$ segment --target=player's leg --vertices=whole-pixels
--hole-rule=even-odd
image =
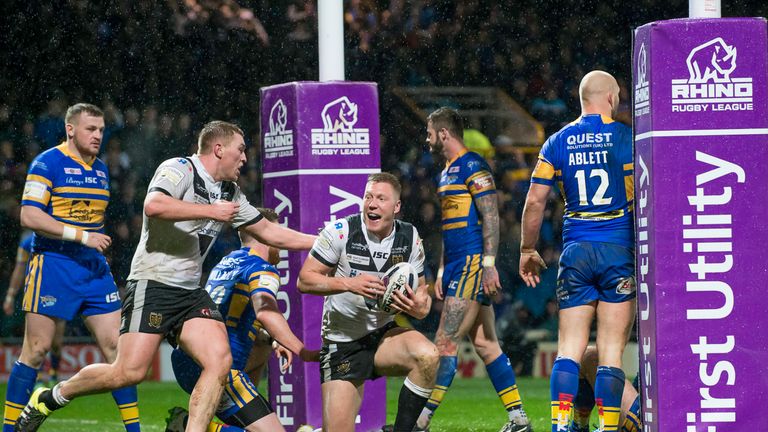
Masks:
[[[198,317],[184,322],[179,338],[180,347],[193,358],[202,368],[200,375],[190,396],[188,430],[199,431],[204,431],[212,418],[223,391],[223,387],[227,380],[232,360],[226,330],[223,322],[213,319]]]
[[[601,276],[600,280],[599,303],[597,309],[597,346],[599,361],[594,388],[595,396],[600,412],[600,427],[607,431],[618,431],[621,409],[621,402],[625,380],[625,376],[621,366],[623,352],[635,319],[636,297],[634,274],[634,254],[632,249],[616,245],[603,245],[595,250]]]
[[[580,363],[578,391],[573,401],[573,414],[571,428],[568,432],[590,432],[590,427],[589,423],[591,415],[595,405],[594,388],[595,377],[598,364],[597,349],[591,345],[585,350]]]
[[[228,379],[219,409],[217,413],[218,417],[227,424],[218,429],[213,429],[222,432],[232,432],[244,430],[254,432],[279,432],[284,430],[277,416],[267,401],[258,391],[256,386],[243,371],[231,370]],[[209,425],[210,431],[213,425]]]
[[[57,321],[56,330],[49,355],[50,362],[49,379],[49,386],[52,386],[58,383],[58,373],[60,366],[61,356],[64,336],[66,328],[66,322],[62,320]]]
[[[452,382],[457,368],[458,344],[468,333],[474,324],[480,309],[480,303],[476,300],[482,297],[480,254],[467,256],[465,260],[459,260],[445,264],[442,282],[445,298],[435,341],[440,357],[440,361],[434,389],[417,423],[418,429],[426,429],[432,416],[439,406]]]
[[[14,364],[9,377],[5,403],[3,432],[12,432],[21,411],[28,402],[37,378],[38,370],[43,363],[46,353],[50,349],[55,333],[57,319],[36,313],[28,312],[25,318],[25,334],[20,357]]]
[[[407,376],[399,394],[397,415],[394,425],[394,430],[411,432],[432,391],[439,362],[438,348],[417,330],[396,327],[387,331],[380,343],[374,358],[375,373],[384,376]]]
[[[323,410],[323,431],[332,432],[355,432],[355,419],[359,411],[363,396],[363,392],[364,386],[362,381],[331,380],[322,383],[321,387]]]
[[[84,318],[84,322],[94,337],[100,349],[109,363],[113,363],[117,357],[117,344],[119,336],[120,319],[121,315],[118,310],[109,313],[86,316]],[[140,429],[140,419],[139,414],[137,389],[135,385],[112,390],[112,395],[117,405],[121,419],[127,432],[138,432]]]
[[[488,375],[503,405],[507,411],[509,423],[505,428],[510,431],[525,430],[525,427],[531,424],[523,408],[523,404],[516,383],[515,373],[506,354],[501,351],[495,328],[495,317],[493,309],[490,305],[483,305],[470,332],[470,337],[477,352],[485,364]]]

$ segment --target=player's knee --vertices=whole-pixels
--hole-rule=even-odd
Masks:
[[[203,360],[201,365],[204,371],[208,371],[215,374],[219,379],[226,380],[230,371],[232,363],[232,357],[228,345],[223,347],[223,349],[216,349],[210,352],[206,360]]]
[[[421,375],[428,381],[433,381],[436,375],[437,370],[439,366],[440,355],[436,346],[431,343],[425,343],[416,350],[413,354],[417,367],[419,370]]]
[[[497,341],[493,340],[493,341],[485,339],[478,339],[474,341],[474,346],[477,353],[480,358],[487,364],[495,360],[502,352],[500,347]]]
[[[23,363],[34,368],[39,368],[43,363],[47,354],[51,348],[51,342],[37,339],[27,341],[25,338],[22,350],[21,356],[19,360]]]
[[[145,377],[148,369],[144,367],[128,368],[113,365],[114,370],[112,375],[114,380],[113,385],[115,388],[119,388],[127,386],[136,385],[142,382]]]

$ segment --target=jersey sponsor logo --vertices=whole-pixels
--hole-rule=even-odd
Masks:
[[[77,179],[70,177],[66,177],[65,182],[67,184],[75,185],[78,186],[82,186],[84,183],[84,181],[79,179]]]
[[[686,59],[686,63],[689,74],[688,79],[672,79],[672,112],[743,111],[753,111],[753,77],[731,77],[737,66],[737,46],[729,45],[720,36],[693,48]]]
[[[43,199],[47,190],[47,186],[43,183],[34,181],[29,181],[25,183],[25,186],[23,196],[26,197],[39,199]]]
[[[458,173],[460,170],[460,166],[453,166],[448,169],[448,173]]]
[[[30,171],[34,169],[36,169],[44,171],[48,171],[48,167],[47,166],[44,162],[38,160],[34,160],[36,161],[33,161],[30,167]]]
[[[368,251],[369,248],[367,244],[355,242],[349,242],[348,245],[349,245],[349,249],[353,250],[364,251]]]
[[[279,290],[280,284],[278,279],[272,276],[262,275],[259,279],[258,284],[258,288],[268,289],[275,296],[278,290]]]
[[[345,95],[326,104],[321,113],[321,117],[324,127],[311,129],[311,135],[312,155],[370,155],[370,133],[368,128],[357,127],[358,117],[358,104],[354,103]]]
[[[370,265],[370,258],[368,257],[357,255],[351,254],[347,254],[347,259],[349,263],[353,264],[366,266]]]
[[[473,180],[473,185],[476,190],[481,190],[492,186],[493,185],[493,181],[491,176],[489,175],[485,175],[487,176],[482,176],[477,178]]]
[[[372,255],[373,258],[376,259],[385,259],[385,260],[389,257],[389,253],[388,252],[380,251],[375,251]]]
[[[637,83],[634,90],[635,100],[635,116],[641,116],[650,113],[650,93],[649,86],[650,86],[647,75],[647,51],[644,41],[638,51],[636,68],[637,72]]]
[[[96,173],[98,177],[106,178],[107,177],[105,172],[100,170],[95,170]]]
[[[264,154],[266,159],[282,157],[294,156],[294,145],[293,130],[286,129],[288,115],[288,111],[285,103],[279,98],[271,108],[268,120],[268,130],[264,135]]]
[[[185,175],[181,171],[173,167],[165,166],[160,169],[158,173],[158,180],[166,180],[174,185],[178,185],[181,181]]]
[[[66,167],[65,166],[64,171],[66,174],[75,175],[82,175],[82,172],[80,168],[72,168]]]

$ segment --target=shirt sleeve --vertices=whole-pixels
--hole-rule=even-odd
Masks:
[[[496,191],[494,179],[489,166],[485,161],[478,157],[477,159],[471,161],[467,164],[468,172],[465,184],[472,197],[477,198],[488,194],[492,194]]]
[[[22,206],[27,205],[37,207],[44,210],[47,208],[50,202],[53,183],[54,178],[53,167],[40,158],[36,158],[31,165],[27,175],[21,203]]]
[[[244,227],[259,222],[264,216],[252,205],[250,203],[240,189],[236,186],[234,201],[239,204],[239,211],[231,225],[235,228]]]
[[[551,186],[554,184],[555,172],[555,161],[553,147],[554,136],[548,139],[543,146],[539,154],[537,163],[532,173],[531,182],[544,185]]]
[[[157,169],[148,187],[148,192],[160,192],[177,199],[182,199],[186,191],[192,186],[194,177],[193,168],[190,161],[182,158],[175,158],[164,161]]]
[[[424,271],[425,253],[422,239],[418,233],[414,225],[414,242],[412,246],[411,256],[409,258],[409,262],[416,270],[419,277],[424,276]]]
[[[248,285],[251,297],[252,296],[259,292],[265,292],[270,294],[275,297],[276,297],[280,287],[280,278],[278,274],[268,270],[263,270],[259,271],[256,271],[250,274],[248,280]]]
[[[311,255],[326,266],[335,268],[341,259],[341,255],[344,249],[344,244],[343,239],[347,237],[345,224],[341,221],[336,221],[328,224],[319,234],[310,252]]]

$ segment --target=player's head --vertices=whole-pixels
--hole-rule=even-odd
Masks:
[[[580,100],[583,114],[604,114],[615,118],[619,105],[619,92],[620,90],[616,79],[610,74],[604,71],[594,70],[585,75],[580,84],[579,89]]]
[[[401,202],[400,204],[401,185],[397,177],[389,173],[384,172],[369,175],[365,190],[363,206],[363,218],[367,229],[378,236],[379,238],[383,238],[390,234],[396,213],[400,211]]]
[[[211,121],[204,126],[199,135],[198,140],[198,155],[211,157],[218,161],[216,173],[212,173],[217,181],[225,180],[234,181],[238,179],[240,174],[240,170],[246,161],[244,137],[244,133],[237,125],[222,121]]]
[[[68,108],[65,117],[65,127],[68,141],[74,145],[81,156],[94,157],[98,155],[103,137],[103,133],[105,126],[103,111],[98,107],[94,105],[86,103],[78,103]]]
[[[442,107],[430,113],[427,119],[427,138],[426,140],[431,152],[436,155],[444,156],[445,146],[446,141],[453,139],[461,143],[463,142],[464,123],[462,118],[456,110],[448,107]]]
[[[246,231],[242,229],[238,231],[242,245],[253,248],[269,262],[270,264],[275,265],[279,263],[280,259],[279,254],[280,250],[274,247],[265,245]],[[278,215],[272,208],[263,208],[259,207],[257,209],[264,218],[270,222],[276,222],[278,219]]]

